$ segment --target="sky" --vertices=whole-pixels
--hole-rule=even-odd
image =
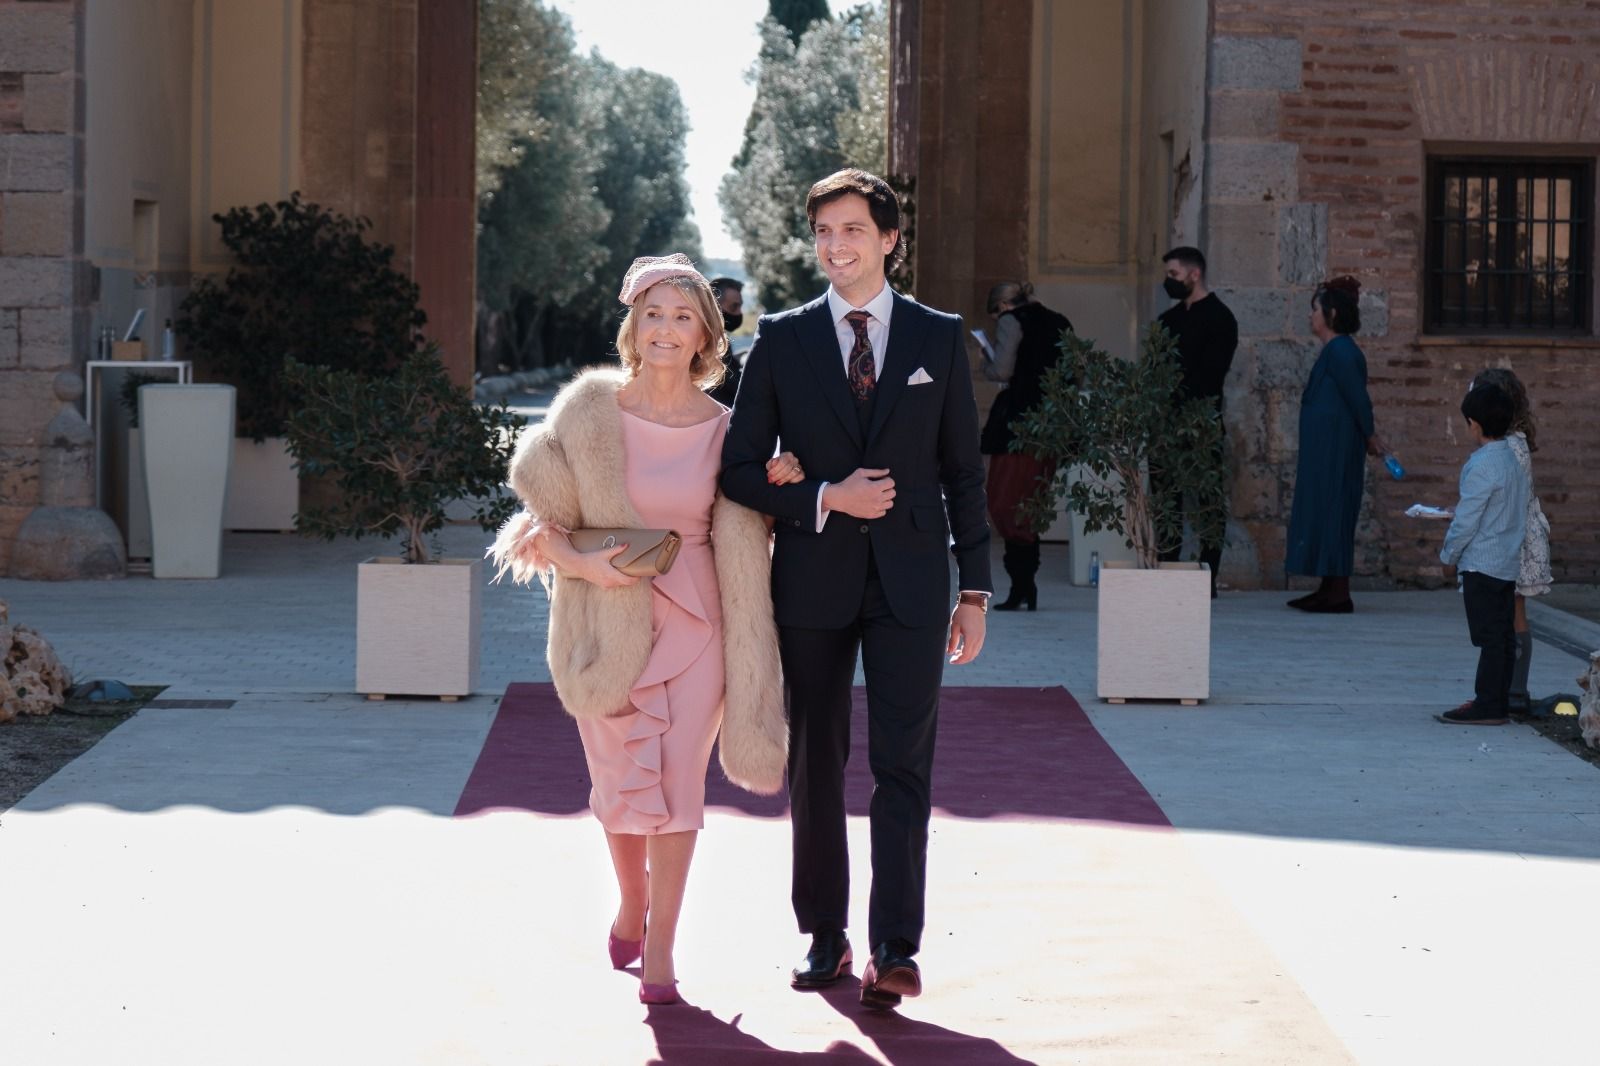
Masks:
[[[737,259],[742,255],[737,239],[724,228],[716,191],[742,140],[744,124],[754,98],[754,87],[744,79],[759,51],[758,23],[767,9],[766,0],[718,0],[704,4],[664,6],[657,0],[546,0],[571,20],[580,51],[596,49],[612,62],[624,67],[640,67],[666,75],[678,83],[691,126],[686,145],[687,175],[694,215],[707,257]],[[830,7],[836,14],[853,6],[852,0],[830,0]]]

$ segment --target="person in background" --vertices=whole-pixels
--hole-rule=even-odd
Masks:
[[[739,280],[727,277],[719,277],[710,282],[717,299],[717,306],[721,316],[725,334],[731,336],[743,323],[742,284]],[[707,392],[710,396],[725,407],[732,407],[737,394],[742,368],[739,358],[730,346],[723,356],[724,374],[721,380]]]
[[[1238,323],[1229,308],[1206,285],[1206,259],[1198,247],[1182,246],[1171,249],[1162,257],[1165,269],[1164,292],[1177,303],[1157,317],[1161,325],[1176,339],[1182,374],[1180,393],[1183,398],[1201,397],[1213,402],[1220,418],[1223,413],[1223,386],[1238,344]],[[1215,599],[1223,544],[1200,544],[1199,560],[1209,566],[1212,595]],[[1181,540],[1159,556],[1162,561],[1177,561],[1181,551]],[[1183,500],[1177,500],[1177,536],[1181,538]],[[1224,462],[1226,443],[1219,444],[1218,462]]]
[[[996,396],[980,438],[981,450],[989,459],[986,487],[990,524],[1004,541],[1003,564],[1012,583],[1007,599],[993,605],[993,610],[1037,609],[1036,576],[1040,561],[1039,533],[1018,513],[1021,505],[1054,476],[1055,467],[1027,453],[1013,453],[1011,424],[1039,405],[1043,374],[1060,359],[1060,334],[1073,328],[1068,318],[1032,299],[1032,285],[1009,280],[991,288],[986,310],[995,323],[994,362],[983,361],[984,377],[1007,386]]]
[[[1316,576],[1322,579],[1316,591],[1288,602],[1288,606],[1311,613],[1350,613],[1354,610],[1348,587],[1354,559],[1354,541],[1364,482],[1363,454],[1382,457],[1388,449],[1375,430],[1364,355],[1351,336],[1360,329],[1358,280],[1348,275],[1328,281],[1313,293],[1309,318],[1311,331],[1323,344],[1302,396],[1299,424],[1299,451],[1285,562],[1287,573]]]
[[[1531,453],[1537,451],[1537,429],[1525,388],[1514,372],[1506,368],[1487,368],[1475,376],[1472,385],[1492,384],[1501,388],[1512,399],[1513,411],[1510,429],[1505,439],[1523,472],[1529,479],[1529,495],[1526,525],[1516,589],[1514,630],[1518,649],[1508,699],[1508,709],[1513,713],[1526,714],[1530,707],[1528,680],[1533,643],[1526,613],[1526,598],[1550,593],[1553,579],[1550,562],[1549,523],[1533,490]]]
[[[1478,446],[1463,466],[1460,477],[1460,498],[1440,553],[1441,561],[1458,572],[1472,645],[1479,649],[1474,698],[1454,709],[1435,716],[1442,723],[1464,725],[1501,725],[1507,722],[1508,696],[1518,648],[1514,628],[1516,588],[1528,511],[1529,479],[1505,437],[1513,421],[1513,399],[1496,384],[1479,384],[1470,391],[1460,407]]]

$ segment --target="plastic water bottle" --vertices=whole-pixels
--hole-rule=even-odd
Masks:
[[[1391,454],[1384,455],[1384,464],[1394,479],[1398,481],[1404,478],[1405,474],[1404,468],[1396,457]]]
[[[1100,559],[1098,551],[1092,551],[1090,559],[1090,582],[1091,586],[1097,587],[1100,573]]]

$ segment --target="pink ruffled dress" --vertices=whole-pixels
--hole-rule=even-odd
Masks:
[[[675,529],[684,539],[675,563],[666,575],[652,580],[652,649],[648,662],[630,693],[631,712],[609,718],[577,720],[592,783],[590,807],[607,831],[615,833],[654,834],[702,829],[707,766],[721,719],[725,681],[719,592],[709,536],[728,412],[693,426],[674,429],[622,412],[627,495],[646,527]]]

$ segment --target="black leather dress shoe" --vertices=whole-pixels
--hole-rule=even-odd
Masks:
[[[833,932],[814,933],[810,949],[801,965],[792,971],[791,986],[797,989],[818,989],[830,985],[850,972],[852,961],[852,952],[849,942],[843,933]]]
[[[921,993],[920,971],[917,964],[906,951],[906,946],[890,941],[877,947],[863,972],[860,1002],[867,1008],[885,1010],[898,1006],[903,997],[915,997]]]

